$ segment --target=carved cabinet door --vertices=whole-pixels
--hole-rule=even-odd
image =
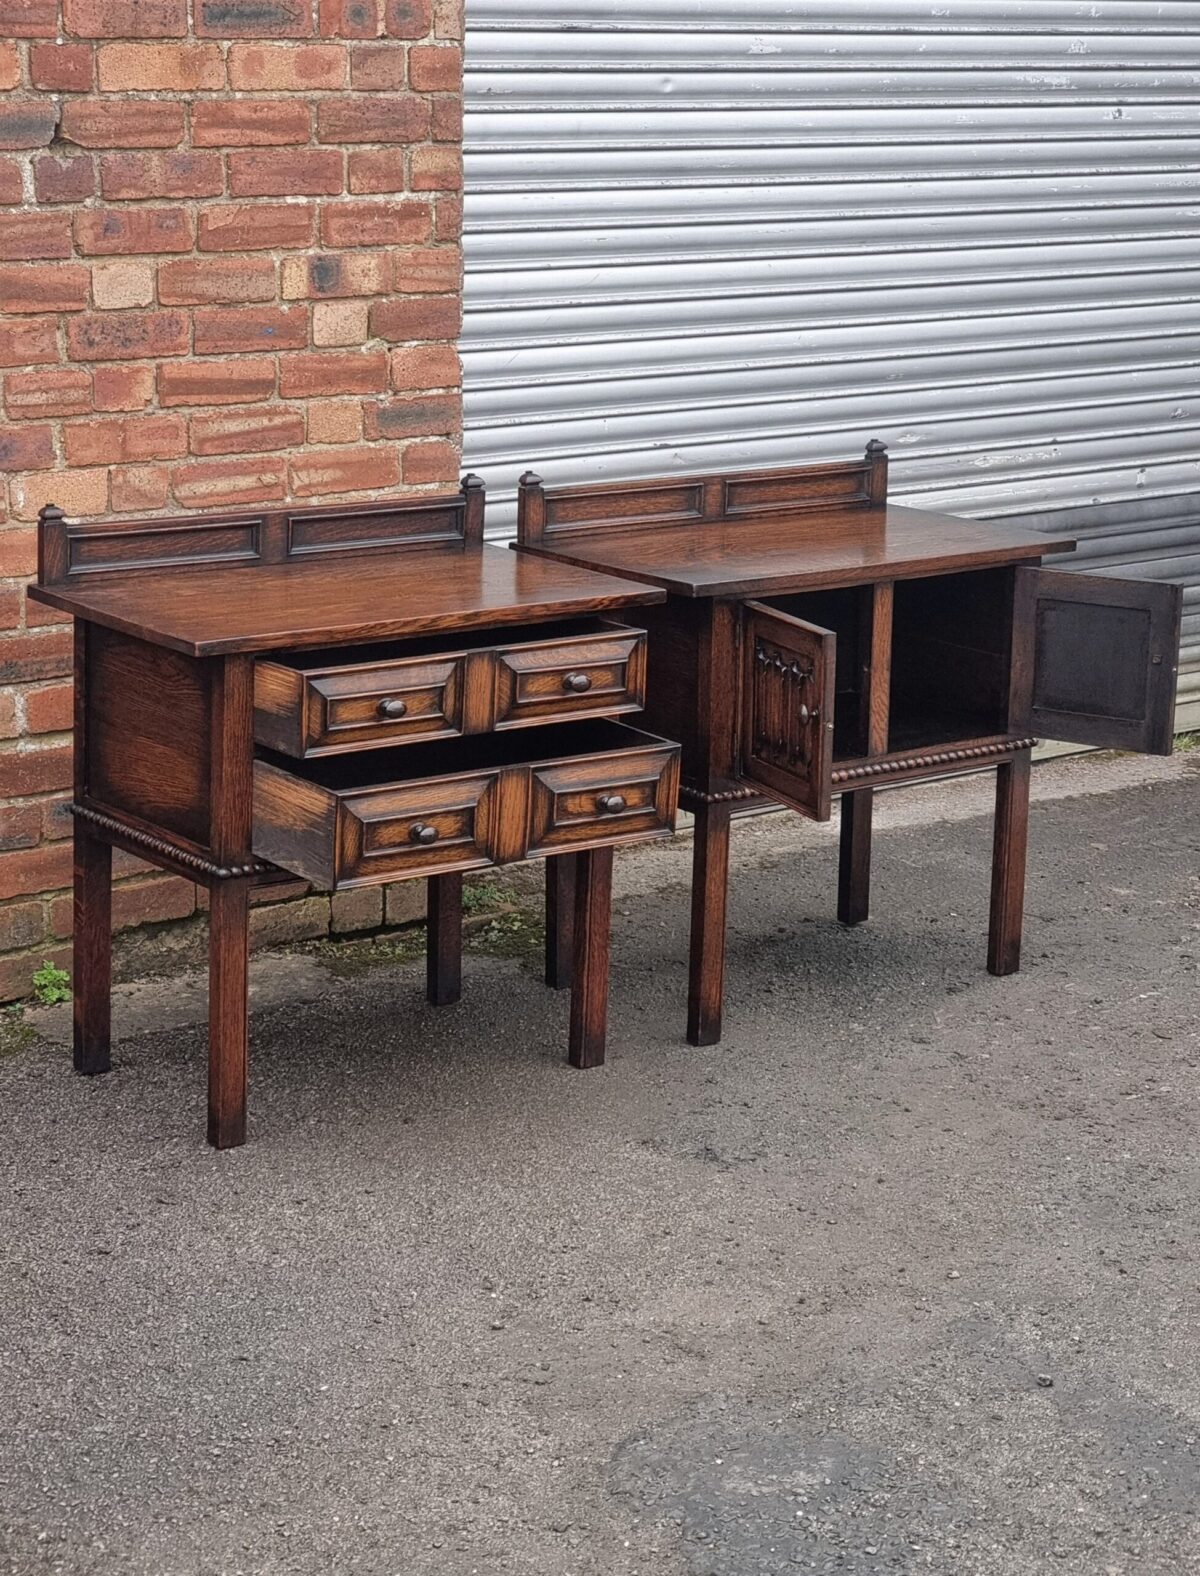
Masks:
[[[741,779],[817,820],[828,820],[831,814],[836,642],[835,634],[758,602],[748,601],[743,606],[739,742]]]
[[[1172,751],[1183,589],[1175,584],[1117,579],[1104,575],[1021,568],[1018,572],[1017,609],[1023,609],[1026,628],[1016,630],[1016,648],[1032,666],[1032,729],[1044,738],[1168,756]]]

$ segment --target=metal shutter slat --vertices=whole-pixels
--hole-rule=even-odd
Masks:
[[[532,464],[558,482],[827,459],[877,434],[890,442],[895,496],[982,517],[1019,519],[1080,537],[1079,567],[1186,581],[1180,724],[1200,725],[1200,328],[1200,8],[1189,0],[926,0],[649,0],[632,10],[592,0],[469,0],[466,107],[466,460],[488,479],[494,527],[511,529],[516,474]]]

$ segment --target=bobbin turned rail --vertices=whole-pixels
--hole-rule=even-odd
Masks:
[[[98,1074],[110,1067],[111,847],[118,847],[207,887],[210,896],[209,1142],[224,1149],[246,1136],[248,907],[253,887],[297,875],[329,887],[420,877],[429,883],[427,997],[440,1006],[459,997],[463,870],[534,857],[569,860],[576,877],[569,1057],[580,1068],[602,1062],[605,1050],[611,857],[614,846],[671,834],[678,784],[678,748],[609,719],[641,708],[645,681],[645,631],[612,615],[662,600],[656,589],[558,565],[529,566],[482,542],[483,484],[467,477],[458,495],[328,508],[147,521],[72,523],[51,507],[40,522],[40,582],[30,595],[75,616],[75,1068]]]

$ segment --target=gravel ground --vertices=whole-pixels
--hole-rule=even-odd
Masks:
[[[736,836],[725,1043],[702,1051],[683,1044],[687,847],[621,863],[608,1066],[584,1075],[562,1065],[566,1002],[535,978],[526,925],[509,948],[472,950],[463,1003],[436,1013],[422,1004],[420,964],[403,960],[340,978],[318,959],[264,960],[257,976],[250,1145],[220,1156],[203,1146],[203,1001],[187,981],[125,992],[114,1073],[85,1084],[65,1069],[62,1013],[35,1015],[0,1067],[0,1571],[125,1576],[346,1573],[366,1576],[736,1576],[799,1572],[1178,1576],[1200,1570],[1200,1101],[1200,769],[1197,754],[1150,772],[1127,763],[1064,762],[1038,769],[1024,973],[1000,982],[982,970],[990,835],[984,782],[896,795],[882,806],[873,922],[849,933],[833,922],[834,837],[789,817],[744,822]]]

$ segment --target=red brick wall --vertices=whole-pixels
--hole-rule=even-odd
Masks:
[[[459,467],[461,24],[460,0],[0,0],[0,1001],[22,994],[43,955],[61,959],[70,926],[70,829],[63,808],[70,767],[69,629],[23,596],[35,563],[34,518],[48,500],[77,518],[198,510],[296,499],[307,503],[455,483]],[[114,903],[118,924],[185,915],[196,905],[192,886],[124,860]]]

